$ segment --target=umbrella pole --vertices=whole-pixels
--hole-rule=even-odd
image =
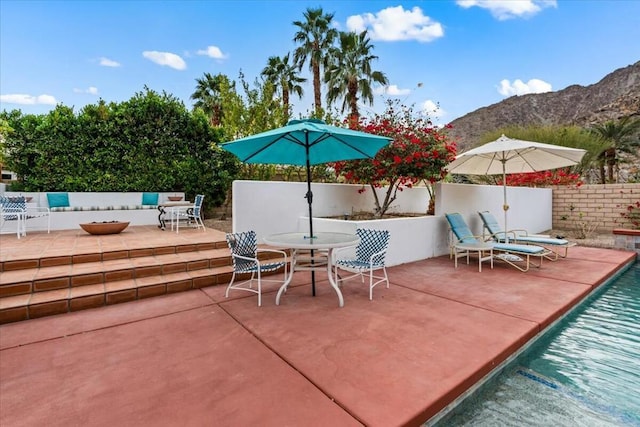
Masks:
[[[507,195],[506,172],[506,168],[505,164],[507,160],[503,158],[501,161],[502,165],[503,173],[503,201],[504,221],[505,241],[508,245],[509,239],[507,223],[507,213],[509,206],[507,203]]]
[[[306,161],[307,183],[307,192],[305,196],[307,200],[308,204],[309,216],[309,239],[313,238],[312,204],[313,196],[311,189],[311,172],[309,154],[308,134],[307,133],[306,150]],[[312,248],[310,252],[311,258],[311,263],[312,271],[311,269],[312,287],[312,296],[316,296],[315,281],[315,270],[313,270],[314,260],[314,251]]]

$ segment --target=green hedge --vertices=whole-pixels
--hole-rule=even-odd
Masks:
[[[218,147],[222,132],[210,126],[207,117],[199,110],[189,112],[181,101],[165,93],[159,94],[146,88],[126,102],[107,104],[103,101],[85,107],[76,115],[72,108],[59,105],[46,115],[23,114],[18,110],[0,112],[0,119],[5,119],[10,128],[5,137],[5,146],[7,167],[18,174],[18,181],[10,185],[13,191],[144,191],[155,192],[168,191],[185,192],[191,200],[197,194],[204,194],[206,207],[219,206],[224,201],[229,187],[239,171],[239,162],[234,156]]]

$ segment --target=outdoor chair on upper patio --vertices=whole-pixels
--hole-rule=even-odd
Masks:
[[[202,216],[202,206],[204,195],[200,194],[197,195],[193,206],[176,206],[170,209],[171,227],[172,231],[175,225],[176,233],[179,233],[180,222],[181,220],[196,228],[202,227],[203,231],[205,231],[205,227]]]
[[[27,221],[34,218],[47,217],[47,232],[50,233],[50,213],[49,208],[45,207],[30,206],[24,197],[13,197],[9,198],[4,196],[0,196],[0,230],[10,221],[15,221],[16,227],[16,232],[18,239],[22,236],[26,235]]]
[[[334,262],[335,282],[339,285],[346,280],[360,275],[362,283],[364,283],[364,273],[368,273],[369,281],[369,299],[372,300],[373,288],[380,283],[386,283],[386,287],[389,288],[389,282],[386,270],[385,259],[389,243],[390,235],[389,231],[385,230],[357,229],[356,234],[360,238],[360,242],[355,248],[355,258],[339,258],[340,252],[351,249],[352,251],[354,247],[340,248],[334,251],[335,260]],[[342,278],[339,274],[339,270],[343,270],[354,274]],[[374,275],[374,271],[382,271],[382,275]]]
[[[461,214],[457,213],[449,213],[444,215],[449,223],[450,235],[450,256],[455,257],[457,265],[457,258],[466,257],[468,261],[470,251],[478,251],[480,258],[484,251],[492,251],[491,259],[501,260],[523,272],[528,271],[531,265],[538,267],[542,266],[542,260],[553,252],[543,247],[534,245],[503,243],[496,241],[487,242],[480,236],[474,236]],[[539,264],[534,263],[530,258],[540,258]],[[494,256],[493,252],[498,252]]]
[[[554,238],[544,235],[529,234],[525,229],[515,229],[504,231],[498,223],[494,215],[487,211],[478,212],[483,222],[483,226],[493,240],[501,243],[508,242],[532,245],[544,246],[552,252],[547,258],[553,261],[557,260],[559,257],[566,258],[569,250],[567,249],[577,244],[564,239]]]
[[[237,233],[226,233],[226,239],[231,252],[233,264],[233,274],[225,293],[225,297],[229,297],[229,290],[236,289],[257,293],[258,297],[258,306],[261,306],[261,298],[262,282],[280,282],[284,283],[287,279],[287,253],[283,251],[271,249],[262,249],[257,247],[257,237],[255,231],[249,231]],[[283,269],[284,277],[282,281],[273,279],[263,279],[261,274],[278,270]],[[282,255],[282,262],[279,256],[276,256],[277,262],[272,259],[260,260],[259,257],[260,253],[268,253]],[[250,279],[238,283],[234,283],[237,275],[250,274]],[[258,286],[254,289],[253,286],[254,280]]]

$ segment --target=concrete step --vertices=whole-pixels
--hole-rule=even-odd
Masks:
[[[13,322],[93,308],[209,286],[228,284],[233,273],[232,260],[226,242],[219,241],[188,245],[162,246],[119,251],[89,253],[65,257],[63,256],[5,261],[0,276],[0,324]]]

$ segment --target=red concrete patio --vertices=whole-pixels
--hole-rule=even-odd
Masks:
[[[363,425],[376,426],[417,425],[425,422],[621,268],[634,260],[636,253],[579,246],[571,249],[568,259],[544,263],[543,268],[523,273],[500,263],[479,273],[475,263],[454,269],[453,262],[446,256],[389,268],[390,288],[376,287],[373,301],[368,300],[368,288],[355,280],[344,285],[345,307],[341,308],[324,275],[318,273],[317,296],[311,297],[310,274],[296,273],[293,286],[282,298],[280,307],[274,304],[277,285],[267,285],[262,307],[257,307],[255,295],[236,291],[226,300],[223,284],[114,305],[7,324],[0,327],[0,426],[114,425],[333,426]],[[163,245],[176,234],[149,229],[154,236],[162,235]],[[181,232],[180,240],[190,235]]]

